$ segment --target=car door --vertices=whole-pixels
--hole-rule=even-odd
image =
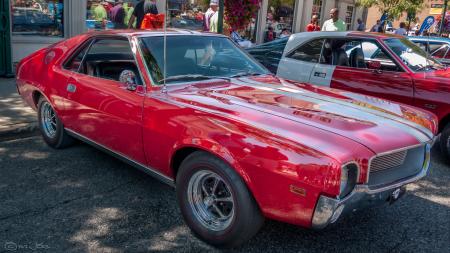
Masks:
[[[355,38],[341,38],[331,42],[331,54],[333,59],[327,64],[335,66],[332,76],[330,87],[360,93],[409,104],[413,104],[413,83],[409,73],[404,70],[380,45],[376,40]]]
[[[325,39],[315,39],[302,44],[300,46],[289,52],[284,52],[284,56],[281,60],[278,67],[277,76],[288,79],[303,82],[311,82],[315,84],[319,84],[326,83],[321,79],[326,79],[327,75],[319,74],[317,75],[321,75],[317,78],[311,74],[314,68],[315,68],[320,59],[321,52],[324,40]]]
[[[145,92],[128,39],[119,37],[95,38],[92,43],[87,49],[78,71],[74,72],[67,83],[66,122],[66,129],[124,156],[134,161],[142,164],[146,162],[143,150],[142,139],[142,109]]]

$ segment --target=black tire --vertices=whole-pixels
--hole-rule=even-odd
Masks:
[[[448,163],[450,163],[450,123],[448,123],[444,128],[444,129],[441,133],[440,139],[439,141],[440,143],[440,147],[443,154],[447,160]]]
[[[57,149],[68,147],[74,143],[74,139],[66,133],[63,125],[58,116],[51,105],[43,96],[39,100],[37,107],[38,109],[38,125],[44,140],[50,147]],[[46,130],[46,125],[44,122],[44,118],[43,114],[45,113],[45,106],[54,113],[55,117],[55,130],[54,134],[50,134],[48,130]]]
[[[207,243],[219,248],[230,248],[238,246],[250,239],[259,231],[264,222],[264,218],[254,198],[248,189],[242,178],[226,163],[217,157],[205,152],[197,151],[187,157],[182,163],[176,178],[176,190],[178,202],[184,219],[191,230],[197,237]],[[189,182],[195,178],[195,175],[204,171],[209,171],[221,178],[226,185],[230,188],[233,201],[234,215],[229,224],[225,229],[219,231],[210,229],[203,224],[198,217],[194,214],[195,210],[189,202]]]

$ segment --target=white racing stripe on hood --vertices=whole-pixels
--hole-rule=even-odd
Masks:
[[[430,130],[420,125],[413,122],[397,116],[372,109],[360,106],[338,99],[323,95],[322,96],[314,94],[314,93],[298,87],[293,87],[300,92],[289,92],[288,90],[293,88],[282,86],[271,85],[266,83],[262,84],[256,81],[246,78],[243,81],[238,79],[233,79],[233,83],[240,85],[266,90],[271,89],[271,91],[277,94],[295,98],[317,104],[320,104],[321,101],[340,105],[349,108],[340,113],[344,116],[352,117],[358,119],[369,121],[381,122],[392,126],[402,131],[407,132],[416,138],[421,143],[426,142],[433,138],[433,135]],[[320,109],[331,114],[337,114],[336,109],[327,108],[328,104],[322,104]],[[362,111],[366,113],[361,113]]]

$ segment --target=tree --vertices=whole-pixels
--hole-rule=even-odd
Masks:
[[[356,0],[356,3],[360,6],[368,8],[375,6],[378,7],[381,13],[387,13],[387,20],[399,19],[404,12],[411,13],[416,13],[425,7],[424,0]]]

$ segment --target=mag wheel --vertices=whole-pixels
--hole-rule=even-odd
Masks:
[[[190,228],[197,237],[206,242],[217,247],[224,248],[228,248],[237,246],[248,240],[256,234],[262,226],[264,219],[255,200],[242,179],[230,166],[220,159],[212,155],[205,152],[195,152],[186,158],[181,165],[177,177],[176,185],[177,189],[177,197],[183,217]]]
[[[62,148],[71,145],[73,141],[72,137],[68,136],[64,129],[62,123],[51,105],[45,98],[41,97],[38,103],[38,122],[41,133],[45,142],[50,146],[54,148]]]

